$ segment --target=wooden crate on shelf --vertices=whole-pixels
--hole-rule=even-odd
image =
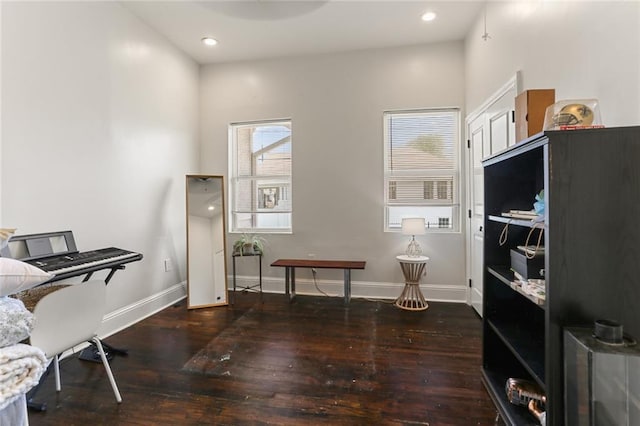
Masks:
[[[516,141],[521,141],[542,131],[545,117],[546,108],[555,103],[555,89],[534,89],[524,91],[517,96],[515,100]]]

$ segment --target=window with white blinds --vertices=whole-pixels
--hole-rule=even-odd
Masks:
[[[269,121],[231,124],[229,129],[230,147],[230,176],[229,180],[230,218],[230,232],[291,232],[292,202],[291,182],[292,160],[292,143],[291,120]]]
[[[459,148],[460,144],[459,125],[459,110],[453,109],[424,110],[384,112],[384,160],[385,231],[400,230],[402,218],[409,217],[424,217],[427,230],[459,231]]]

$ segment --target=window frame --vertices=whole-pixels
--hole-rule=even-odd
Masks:
[[[403,206],[411,208],[436,207],[442,207],[451,208],[451,226],[442,228],[438,226],[424,228],[427,233],[461,233],[462,225],[461,191],[462,187],[462,146],[463,138],[461,124],[462,117],[461,109],[457,107],[443,107],[441,108],[428,108],[393,110],[384,111],[382,119],[383,125],[383,186],[384,232],[401,232],[401,225],[390,224],[390,208]],[[454,113],[454,124],[452,130],[454,131],[453,154],[454,169],[418,169],[398,171],[390,170],[389,155],[391,151],[389,129],[390,117],[394,115],[428,114],[431,113]],[[390,201],[390,183],[404,181],[417,181],[421,180],[425,183],[425,178],[431,178],[434,183],[433,192],[438,192],[437,180],[452,177],[452,195],[451,202],[442,203],[435,200],[424,200],[403,203]]]
[[[228,172],[229,176],[228,183],[228,194],[229,199],[228,208],[228,233],[233,234],[247,233],[258,234],[291,234],[293,230],[293,208],[292,201],[293,169],[292,164],[288,175],[261,175],[253,174],[246,176],[239,176],[235,166],[238,155],[236,133],[238,129],[252,127],[284,125],[290,129],[289,143],[291,144],[291,164],[293,160],[293,145],[292,141],[293,125],[291,117],[276,119],[260,120],[228,123]],[[255,216],[264,213],[289,214],[289,227],[258,227],[254,226],[248,227],[239,227],[235,215],[239,213],[247,213]],[[278,191],[278,195],[286,195],[290,208],[283,210],[272,211],[268,208],[260,208],[260,196],[266,188],[278,187],[278,185],[286,190]],[[247,211],[240,211],[235,208],[237,195],[235,188],[238,181],[252,181],[252,208]]]

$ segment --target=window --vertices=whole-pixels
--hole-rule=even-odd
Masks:
[[[233,124],[230,125],[230,183],[230,232],[291,232],[291,208],[292,204],[291,191],[292,149],[291,120],[284,120]]]
[[[384,112],[384,153],[385,162],[384,187],[385,203],[385,231],[400,230],[402,217],[424,217],[428,230],[455,231],[459,230],[459,147],[460,143],[459,128],[459,111],[455,109],[439,109],[431,110]]]

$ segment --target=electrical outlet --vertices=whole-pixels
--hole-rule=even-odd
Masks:
[[[314,276],[317,272],[316,268],[311,268],[312,273]]]
[[[172,262],[170,258],[168,258],[164,260],[164,271],[167,272],[171,271],[172,269]]]

